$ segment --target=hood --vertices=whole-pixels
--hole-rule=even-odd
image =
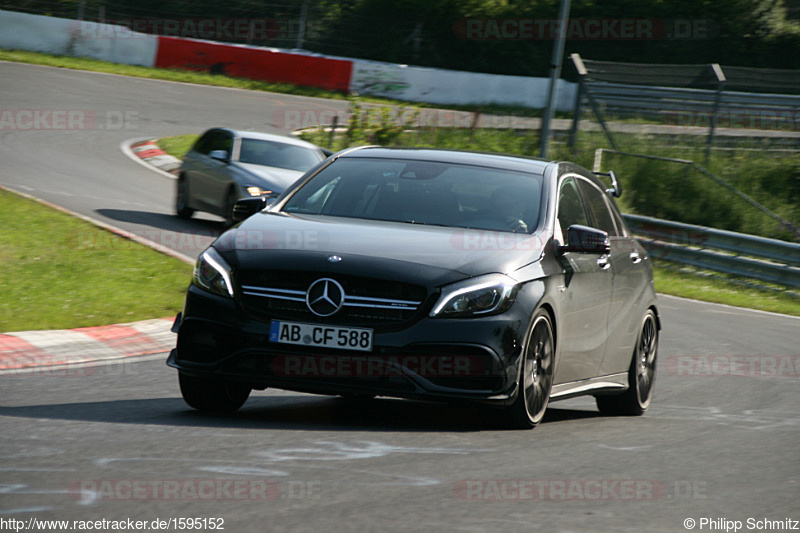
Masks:
[[[233,164],[267,183],[264,184],[278,192],[282,192],[296,181],[304,172],[249,163],[236,162]],[[252,185],[260,185],[257,182]]]
[[[487,231],[319,216],[305,217],[276,213],[262,212],[251,217],[221,236],[213,245],[236,267],[244,269],[291,269],[373,276],[411,282],[427,286],[435,286],[487,273],[510,273],[541,258],[543,248],[540,236],[505,232]],[[334,255],[342,259],[337,262],[328,261]]]

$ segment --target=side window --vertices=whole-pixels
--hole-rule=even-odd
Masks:
[[[592,226],[607,232],[609,236],[617,236],[617,231],[612,216],[606,203],[605,194],[596,187],[584,180],[579,180],[579,185],[584,198],[586,199],[587,206],[593,218],[593,222]]]
[[[559,192],[558,209],[558,219],[563,235],[565,239],[569,226],[576,224],[588,226],[589,222],[574,178],[568,177],[563,181]]]

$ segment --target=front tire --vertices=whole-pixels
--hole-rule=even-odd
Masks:
[[[186,219],[191,218],[195,210],[189,207],[189,197],[188,184],[185,177],[181,176],[177,181],[176,188],[176,193],[175,210],[178,217]]]
[[[179,373],[179,381],[181,393],[185,402],[191,407],[204,412],[221,413],[232,413],[238,410],[248,398],[251,390],[248,386],[237,383],[211,378],[202,378]]]
[[[597,396],[596,401],[599,411],[604,414],[611,415],[636,416],[642,415],[648,408],[652,398],[655,382],[656,373],[658,338],[658,327],[654,312],[649,308],[643,319],[629,371],[629,389],[621,395],[611,396]]]
[[[524,351],[516,399],[508,409],[507,415],[509,426],[518,429],[531,429],[540,423],[543,418],[548,405],[552,386],[555,351],[555,344],[552,324],[548,313],[540,309],[535,316]]]
[[[226,201],[226,212],[225,216],[226,222],[226,227],[234,226],[235,223],[233,214],[235,205],[239,198],[238,194],[236,192],[235,188],[231,188],[228,193]]]

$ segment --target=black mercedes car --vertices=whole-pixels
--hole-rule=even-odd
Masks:
[[[607,186],[594,174],[574,164],[503,155],[440,150],[364,147],[342,151],[311,169],[270,206],[264,198],[243,199],[235,205],[238,223],[199,256],[181,314],[176,319],[177,344],[167,362],[178,370],[181,393],[189,406],[206,411],[236,411],[254,389],[276,388],[311,393],[362,397],[380,396],[447,401],[468,400],[494,405],[511,426],[529,428],[541,422],[549,401],[592,394],[601,413],[639,415],[647,409],[653,393],[660,323],[649,256],[625,225],[614,200],[622,191],[612,172]]]

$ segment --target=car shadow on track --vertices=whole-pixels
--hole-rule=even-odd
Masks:
[[[132,210],[106,209],[98,209],[95,213],[119,223],[136,224],[146,227],[143,229],[128,229],[127,231],[156,244],[179,252],[189,257],[195,257],[220,235],[226,228],[225,222],[210,215],[212,219],[204,218],[182,219],[176,216],[162,213]]]
[[[205,414],[188,408],[180,398],[165,398],[138,400],[123,400],[12,407],[0,406],[0,416],[41,419],[73,420],[77,421],[219,428],[358,431],[392,432],[397,431],[468,432],[504,429],[497,411],[476,405],[453,405],[383,398],[373,399],[351,399],[324,397],[286,396],[271,395],[263,397],[254,397],[237,413],[230,415]],[[549,408],[541,426],[601,417],[598,412],[588,410]]]
[[[98,209],[94,211],[99,215],[120,222],[139,224],[161,229],[179,232],[192,233],[202,231],[215,237],[226,229],[223,219],[209,215],[199,215],[203,218],[183,219],[170,214],[136,210],[112,209]]]

